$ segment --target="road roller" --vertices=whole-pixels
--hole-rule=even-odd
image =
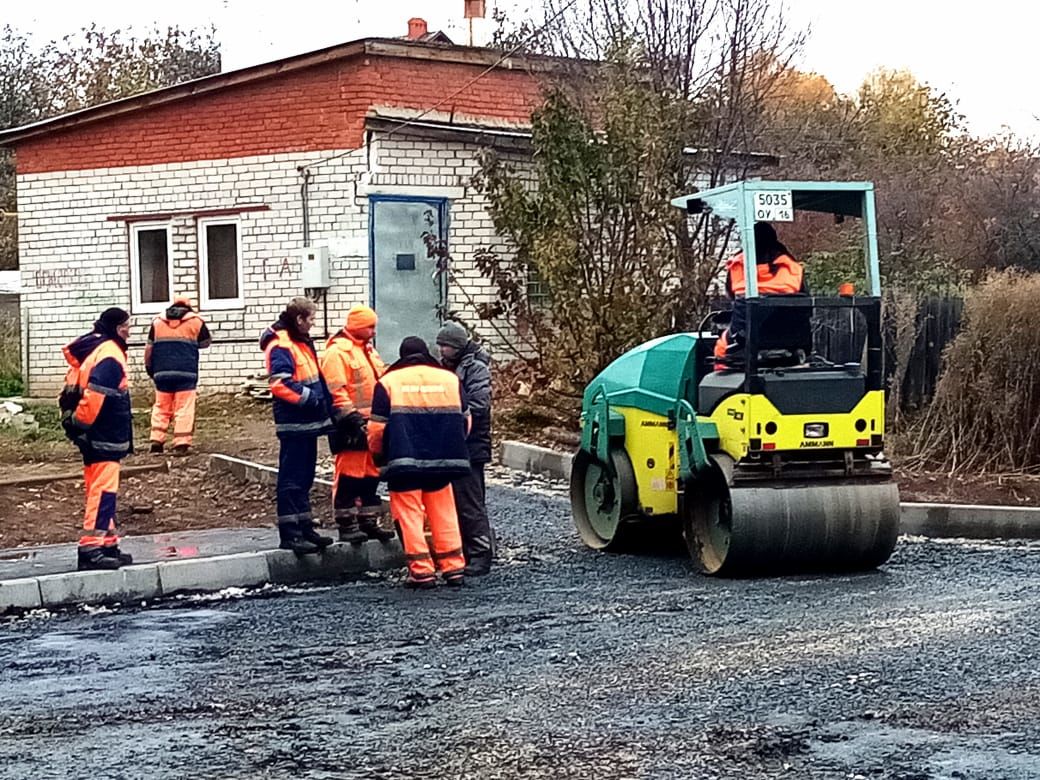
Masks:
[[[884,452],[884,387],[880,284],[873,185],[868,182],[754,181],[737,182],[676,198],[671,205],[731,222],[743,252],[745,286],[742,355],[739,366],[717,371],[713,354],[719,327],[667,335],[642,344],[614,360],[584,390],[581,418],[581,444],[574,457],[570,486],[573,520],[583,541],[592,549],[624,552],[652,534],[670,529],[704,574],[740,576],[868,570],[885,563],[896,545],[899,521],[898,490]],[[862,237],[863,291],[845,284],[832,296],[807,294],[758,295],[754,222],[789,223],[802,211],[834,215],[836,222],[852,220]]]

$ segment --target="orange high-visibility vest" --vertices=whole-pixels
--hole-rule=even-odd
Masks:
[[[371,415],[372,398],[376,384],[387,368],[372,344],[355,340],[344,330],[329,339],[325,352],[321,359],[321,371],[331,395],[334,415],[338,419],[355,411],[367,418]]]
[[[785,254],[779,256],[770,264],[757,264],[757,288],[759,294],[793,294],[802,291],[804,274],[802,265],[789,256]],[[727,262],[729,288],[734,296],[744,296],[746,292],[746,282],[744,268],[744,255],[741,251]]]

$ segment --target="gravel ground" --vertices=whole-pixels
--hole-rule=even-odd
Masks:
[[[1038,666],[1040,545],[904,538],[883,571],[859,576],[726,581],[699,577],[683,557],[602,555],[579,546],[559,486],[497,471],[488,490],[503,558],[492,575],[459,591],[408,592],[391,575],[311,590],[276,589],[179,600],[145,610],[28,617],[0,625],[0,777],[227,778],[880,778],[915,780],[930,778],[1040,778],[1040,670]]]

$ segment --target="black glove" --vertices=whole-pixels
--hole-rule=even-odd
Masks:
[[[330,436],[329,442],[330,448],[334,453],[345,451],[365,451],[368,447],[367,438],[366,419],[358,412],[354,411],[336,421],[334,431]]]
[[[360,432],[367,435],[367,421],[361,413],[354,411],[348,414],[341,420],[341,424],[345,432]]]

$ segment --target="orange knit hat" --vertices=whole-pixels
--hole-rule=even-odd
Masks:
[[[377,316],[374,310],[368,306],[358,305],[350,309],[347,316],[345,328],[348,332],[369,327],[375,326],[377,322]]]

